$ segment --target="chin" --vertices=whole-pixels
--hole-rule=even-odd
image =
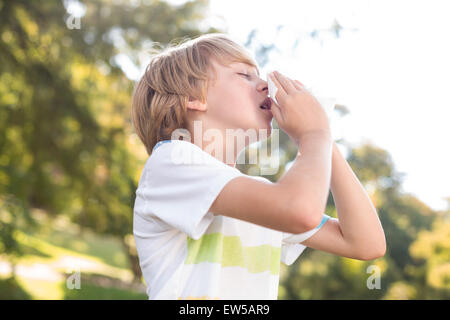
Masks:
[[[262,141],[266,139],[269,139],[272,133],[272,118],[266,117],[268,116],[263,115],[263,117],[258,116],[253,119],[250,123],[248,122],[242,127],[246,127],[249,132],[249,133],[255,133],[256,139],[256,141],[249,142],[251,143],[259,141]],[[252,138],[252,140],[255,139],[255,138]]]
[[[267,117],[258,117],[253,119],[251,122],[247,121],[243,122],[241,121],[240,125],[237,125],[236,128],[240,128],[241,131],[242,129],[246,137],[246,141],[250,144],[266,140],[270,138],[273,130],[272,125],[272,118],[270,119]],[[241,120],[246,118],[244,116]]]

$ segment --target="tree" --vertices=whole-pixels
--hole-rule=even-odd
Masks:
[[[410,273],[416,276],[419,280],[420,288],[418,296],[423,299],[450,299],[450,224],[441,217],[435,220],[431,230],[424,230],[420,231],[417,238],[412,244],[409,249],[411,256],[419,261],[418,265],[411,268]]]
[[[410,254],[409,249],[420,233],[431,229],[432,223],[439,217],[434,211],[414,197],[400,192],[400,188],[402,181],[402,174],[397,172],[389,154],[380,148],[366,144],[352,150],[346,159],[363,185],[368,190],[376,208],[385,232],[387,243],[387,250],[384,257],[371,261],[361,261],[332,255],[324,252],[307,250],[294,264],[287,269],[282,267],[283,275],[280,287],[280,299],[387,299],[429,297],[425,294],[418,295],[421,278],[430,271],[420,274],[419,270],[423,270],[424,262],[418,261]],[[371,274],[368,267],[372,265],[377,266],[381,273],[381,290],[369,289],[367,285],[367,280]],[[326,209],[327,214],[338,217],[331,194]],[[446,239],[445,230],[436,239]],[[446,266],[439,266],[440,275]],[[425,250],[431,256],[435,255],[429,250]]]
[[[131,3],[104,0],[84,2],[86,13],[80,20],[80,29],[68,27],[66,23],[70,17],[64,4],[68,6],[75,1],[35,1],[20,0],[0,2],[0,139],[0,197],[3,202],[12,194],[26,208],[40,208],[52,215],[66,214],[80,225],[100,233],[112,234],[120,237],[134,266],[138,258],[126,236],[132,231],[132,213],[138,176],[143,164],[142,146],[133,145],[130,115],[130,99],[134,83],[127,78],[121,68],[117,58],[119,54],[125,54],[137,64],[139,53],[151,42],[165,44],[174,39],[201,35],[198,25],[202,20],[207,1],[188,2],[175,8],[164,2],[155,1],[137,6]],[[9,253],[19,250],[14,238],[15,224],[6,218],[1,220],[2,235],[5,245],[1,248]],[[140,279],[140,268],[133,268],[136,280]],[[204,32],[218,32],[211,28]]]

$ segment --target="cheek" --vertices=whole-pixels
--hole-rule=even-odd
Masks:
[[[212,92],[209,98],[210,103],[214,106],[215,113],[227,116],[227,118],[237,113],[242,112],[248,102],[248,97],[245,96],[244,90],[241,88],[235,88],[231,86],[225,86],[221,91]]]
[[[214,118],[219,119],[229,124],[232,123],[241,126],[245,125],[246,122],[254,117],[255,112],[254,99],[251,95],[251,89],[245,87],[245,84],[238,83],[223,85],[219,90],[212,90],[208,95],[208,101],[210,105],[210,113]]]

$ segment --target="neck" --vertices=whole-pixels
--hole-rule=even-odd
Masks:
[[[227,134],[227,130],[217,125],[205,126],[202,121],[194,121],[193,127],[189,125],[188,130],[191,134],[191,141],[205,152],[222,162],[234,168],[236,167],[238,156],[249,144],[254,142],[247,136],[245,134],[244,130],[231,130],[232,134]]]
[[[195,144],[205,152],[209,154],[213,157],[229,166],[236,168],[237,159],[241,151],[245,149],[246,145],[238,142],[242,139],[238,139],[234,136],[227,138],[224,131],[223,134],[219,134],[212,137],[207,137],[207,140],[203,135],[203,139],[197,138],[198,139],[193,138],[191,142]]]

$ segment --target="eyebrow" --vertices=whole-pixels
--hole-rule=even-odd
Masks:
[[[259,78],[260,74],[258,68],[254,67],[253,66],[246,63],[241,63],[243,62],[239,63],[237,63],[243,65],[247,67],[252,67],[255,71],[256,69],[256,73]]]
[[[255,69],[253,70],[256,70],[256,73],[258,77],[260,76],[259,71],[256,67],[252,67]],[[251,67],[253,66],[249,66]]]

